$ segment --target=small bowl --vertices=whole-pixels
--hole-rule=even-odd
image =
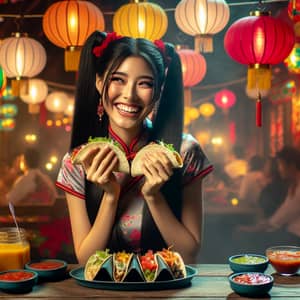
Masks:
[[[275,247],[271,247],[267,248],[266,253],[267,257],[268,257],[271,264],[278,274],[285,276],[291,276],[295,274],[299,271],[300,265],[300,247],[292,246],[273,246]]]
[[[229,278],[230,285],[233,291],[240,295],[244,296],[253,297],[257,297],[265,295],[270,291],[273,285],[274,281],[273,276],[269,275],[259,272],[242,272],[238,273],[233,273]]]
[[[22,269],[16,269],[14,270],[9,270],[0,272],[0,289],[6,292],[11,293],[25,293],[30,292],[35,284],[37,283],[38,275],[36,272]]]
[[[266,256],[257,254],[238,254],[236,255],[230,256],[228,260],[230,268],[231,268],[233,272],[237,273],[238,272],[260,272],[262,273],[267,269],[269,262],[268,258]]]
[[[57,259],[41,259],[39,260],[35,260],[25,264],[25,269],[32,271],[34,271],[38,274],[39,278],[40,279],[45,280],[49,280],[53,281],[60,280],[66,277],[67,264],[65,261]]]

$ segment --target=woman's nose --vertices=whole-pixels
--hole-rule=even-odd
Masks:
[[[124,87],[123,91],[122,95],[123,93],[123,98],[127,99],[131,100],[129,99],[134,99],[136,96],[136,92],[135,85],[130,83],[127,83]]]

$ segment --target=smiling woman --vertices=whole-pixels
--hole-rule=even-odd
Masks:
[[[118,36],[114,33],[95,32],[88,39],[82,51],[77,88],[73,128],[70,152],[65,155],[56,185],[65,190],[71,222],[76,256],[81,264],[85,264],[87,260],[95,251],[109,248],[112,252],[125,251],[145,254],[149,249],[156,251],[171,246],[182,255],[186,263],[194,262],[201,243],[202,203],[201,190],[202,178],[211,171],[212,167],[196,140],[190,135],[182,133],[183,105],[183,88],[180,59],[173,46],[159,41],[153,43],[147,40]],[[141,170],[142,175],[134,176],[117,170],[118,158],[110,146],[100,147],[85,152],[81,157],[81,164],[73,164],[71,158],[73,149],[87,142],[89,136],[113,139],[125,153],[130,166],[136,154],[140,152]],[[161,140],[178,152],[184,162],[176,169],[165,151],[149,151],[139,152],[143,147]],[[153,112],[152,122],[146,117]]]

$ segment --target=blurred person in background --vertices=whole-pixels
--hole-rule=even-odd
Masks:
[[[284,179],[288,181],[288,189],[287,194],[283,202],[271,216],[260,220],[257,224],[250,226],[240,226],[239,229],[245,235],[246,232],[255,234],[255,243],[251,243],[255,250],[260,250],[262,253],[269,245],[279,245],[283,244],[296,245],[300,245],[300,164],[300,151],[292,146],[285,146],[276,154],[276,158],[280,175]]]
[[[259,155],[255,155],[250,158],[248,171],[242,179],[239,191],[239,198],[241,202],[246,204],[252,207],[257,207],[259,196],[265,184],[265,177],[263,171],[264,161]]]
[[[235,146],[233,149],[228,162],[225,164],[224,169],[228,176],[233,179],[236,179],[245,175],[246,175],[248,167],[248,163],[246,159],[245,158],[245,154],[243,148],[239,146]]]
[[[23,169],[23,174],[18,177],[13,184],[11,188],[5,197],[0,198],[1,204],[4,205],[11,203],[15,205],[51,205],[54,203],[57,196],[57,191],[54,183],[48,175],[43,173],[38,167],[39,167],[40,154],[36,149],[32,148],[28,148],[25,152],[23,156],[23,160],[21,164]]]

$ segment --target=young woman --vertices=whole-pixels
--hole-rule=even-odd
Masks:
[[[113,252],[123,250],[142,253],[150,249],[157,250],[171,245],[175,251],[179,251],[187,263],[194,262],[201,243],[202,208],[201,187],[203,177],[211,171],[212,167],[197,142],[192,136],[182,133],[183,105],[183,91],[180,59],[172,45],[157,41],[153,43],[147,40],[118,36],[114,33],[94,32],[87,40],[82,50],[78,78],[75,109],[70,150],[87,142],[89,137],[108,137],[118,142],[125,152],[129,161],[133,159],[138,150],[150,142],[160,140],[173,145],[176,150],[180,152],[184,162],[184,168],[173,170],[169,159],[162,153],[151,154],[143,158],[143,168],[144,176],[132,177],[128,174],[112,171],[119,162],[113,151],[108,148],[91,151],[84,158],[83,166],[71,164],[70,153],[65,154],[56,185],[65,190],[71,222],[75,251],[78,261],[83,264],[96,250],[108,248]],[[153,124],[147,117],[151,113]]]

